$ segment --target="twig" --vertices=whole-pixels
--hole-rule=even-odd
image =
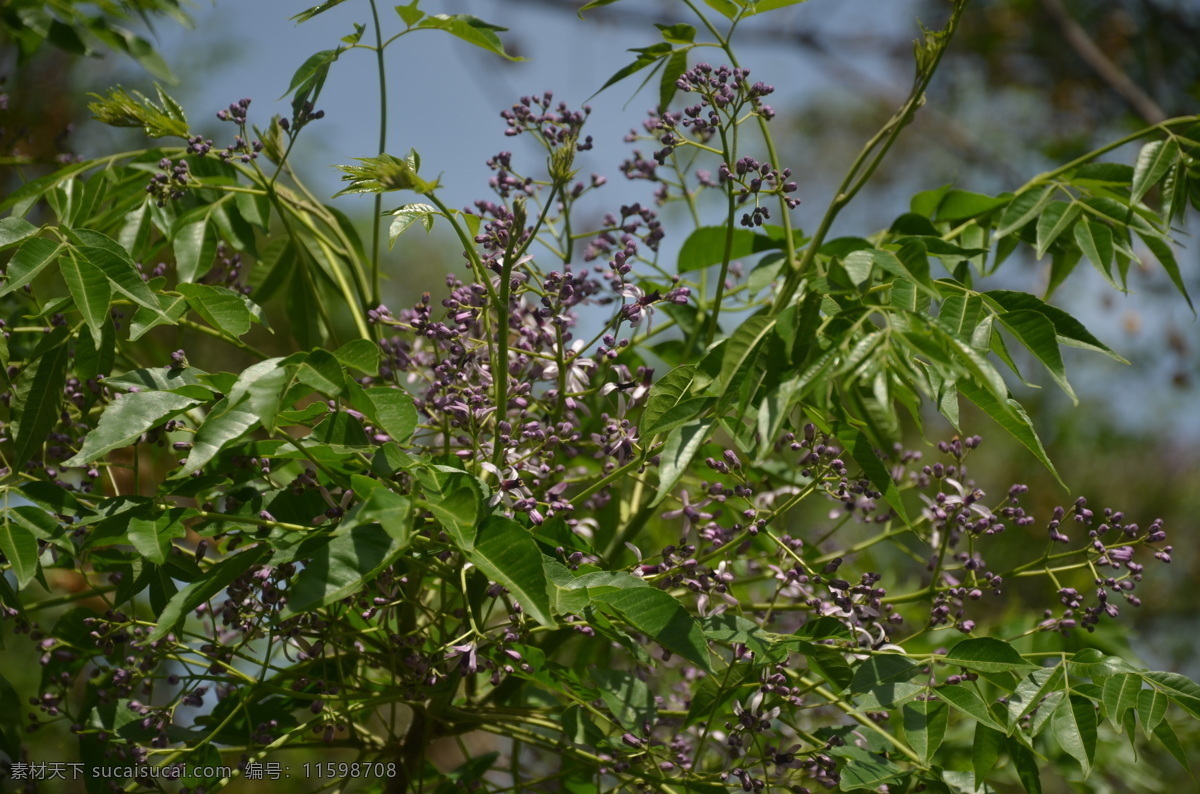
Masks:
[[[1060,0],[1041,0],[1043,8],[1055,21],[1067,42],[1093,71],[1128,103],[1148,124],[1158,124],[1168,117],[1157,103],[1100,49],[1080,24],[1073,18]]]

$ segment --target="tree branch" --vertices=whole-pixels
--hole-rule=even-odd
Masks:
[[[1151,97],[1111,60],[1100,49],[1084,29],[1072,16],[1060,0],[1041,0],[1042,6],[1058,26],[1067,42],[1093,71],[1116,92],[1149,124],[1158,124],[1166,119],[1166,114]]]

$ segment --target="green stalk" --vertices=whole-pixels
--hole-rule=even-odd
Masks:
[[[376,39],[376,54],[378,74],[380,117],[378,150],[380,155],[386,150],[387,126],[387,97],[386,74],[381,28],[377,8],[376,0],[370,0]],[[382,194],[375,193],[372,234],[371,285],[371,307],[379,306],[381,300],[380,279],[380,230],[382,211]]]
[[[965,1],[955,3],[954,10],[945,30],[946,35],[929,66],[919,77],[908,98],[898,111],[872,136],[860,151],[834,195],[818,228],[797,265],[787,276],[771,309],[771,314],[777,314],[789,305],[804,275],[812,264],[832,225],[839,214],[871,177],[905,127],[910,123],[915,112],[924,102],[926,90],[938,68],[966,5]]]

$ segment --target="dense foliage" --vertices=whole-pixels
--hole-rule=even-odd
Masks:
[[[1027,485],[975,483],[967,469],[988,445],[959,419],[963,396],[1063,483],[1002,370],[1023,381],[1011,351],[1021,347],[1069,397],[1062,345],[1121,358],[1067,312],[1034,295],[986,285],[1010,256],[1049,258],[1051,292],[1085,260],[1117,288],[1150,256],[1190,303],[1171,230],[1200,199],[1200,117],[1166,119],[994,197],[947,186],[918,194],[888,228],[857,238],[829,234],[918,110],[969,3],[954,2],[942,27],[919,30],[911,94],[865,145],[811,235],[791,223],[803,193],[802,164],[779,163],[771,133],[773,88],[739,63],[730,39],[740,21],[799,0],[682,0],[690,21],[667,25],[600,89],[645,76],[655,104],[619,171],[649,185],[645,202],[603,210],[605,176],[578,177],[589,113],[545,94],[521,97],[502,113],[496,134],[533,139],[546,150],[544,165],[503,150],[489,161],[491,195],[462,210],[447,206],[419,155],[379,153],[342,167],[347,193],[375,195],[374,234],[364,242],[344,211],[313,196],[287,159],[297,138],[320,120],[323,83],[341,57],[374,52],[385,110],[384,51],[417,31],[441,31],[508,59],[497,25],[402,4],[383,25],[371,0],[372,19],[296,70],[289,116],[257,119],[247,98],[217,112],[229,134],[218,142],[194,133],[183,108],[162,88],[152,97],[116,86],[90,104],[96,119],[166,141],[158,147],[78,160],[24,184],[2,200],[4,402],[2,639],[38,647],[41,684],[28,694],[0,675],[0,746],[12,784],[55,791],[43,764],[69,760],[124,772],[86,777],[87,791],[211,791],[257,778],[306,789],[352,783],[377,791],[804,791],[812,789],[975,792],[1015,785],[1039,793],[1043,775],[1091,788],[1170,789],[1156,753],[1189,763],[1175,726],[1200,716],[1200,686],[1179,674],[1146,670],[1119,653],[1115,626],[1138,604],[1137,583],[1172,557],[1164,522],[1073,497],[1047,515],[1027,513]],[[452,228],[464,259],[441,293],[394,311],[381,302],[383,217],[392,247],[436,223]],[[34,758],[27,737],[49,730],[71,737],[72,759]],[[188,360],[198,334],[226,346],[204,369]],[[694,228],[667,228],[659,210],[682,202]],[[51,31],[104,28],[82,16],[57,20]],[[1133,165],[1103,159],[1129,142],[1141,145]],[[948,424],[958,435],[935,444],[908,441]],[[272,356],[259,350],[257,327],[275,324]],[[1009,598],[1029,578],[1042,601]],[[304,22],[345,1],[331,0],[298,15]],[[606,311],[601,324],[580,320],[587,305]]]

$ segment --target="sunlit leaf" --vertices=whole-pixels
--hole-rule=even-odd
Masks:
[[[595,600],[618,613],[631,627],[644,634],[667,649],[707,671],[711,671],[707,645],[702,629],[696,620],[678,601],[666,592],[649,587],[607,591]]]
[[[141,435],[178,414],[199,404],[198,400],[170,392],[157,391],[128,393],[121,396],[106,408],[95,429],[88,433],[79,452],[64,464],[70,466],[81,466],[100,459],[108,453],[136,442]]]
[[[426,28],[444,30],[454,36],[511,61],[521,61],[525,58],[508,54],[496,33],[506,31],[507,28],[492,24],[468,14],[427,14],[412,27],[417,29]]]
[[[904,734],[910,746],[917,754],[923,764],[928,764],[942,743],[948,722],[948,710],[942,702],[918,700],[905,704],[902,708]]]
[[[514,600],[520,603],[523,611],[542,625],[553,627],[556,622],[551,612],[546,575],[536,543],[529,532],[510,519],[499,516],[489,516],[479,527],[469,558],[483,573],[509,590]]]
[[[1135,166],[1130,191],[1130,202],[1137,203],[1152,188],[1158,183],[1179,157],[1180,149],[1177,139],[1170,139],[1153,141],[1145,144],[1140,151]]]
[[[1080,763],[1085,777],[1089,775],[1094,761],[1097,739],[1097,722],[1094,703],[1086,698],[1073,694],[1062,700],[1054,711],[1052,719],[1052,728],[1056,739],[1064,750]]]

